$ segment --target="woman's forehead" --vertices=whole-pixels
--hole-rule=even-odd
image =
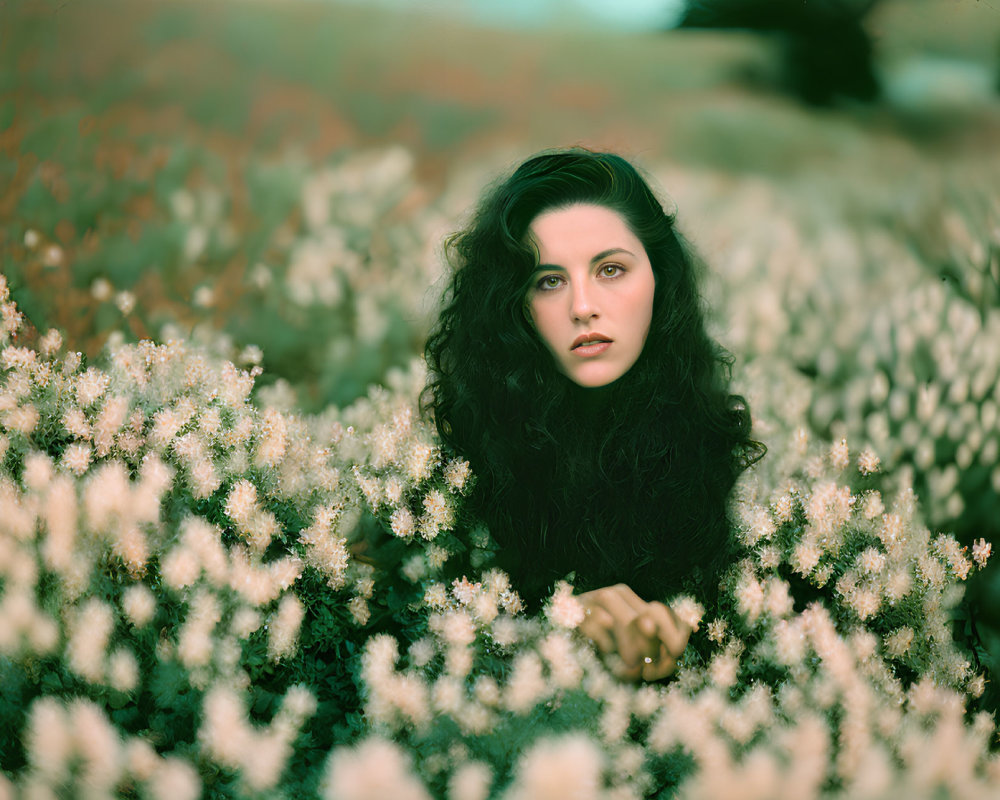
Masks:
[[[576,256],[584,255],[591,257],[600,252],[617,249],[633,252],[642,245],[622,216],[617,212],[604,206],[593,204],[576,204],[566,207],[548,210],[538,215],[532,222],[528,230],[529,239],[540,259],[544,261],[556,256]]]

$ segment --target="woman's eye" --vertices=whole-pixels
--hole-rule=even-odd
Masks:
[[[600,270],[603,277],[616,277],[625,270],[620,265],[616,264],[604,264]]]
[[[557,275],[551,274],[542,277],[536,284],[536,288],[543,290],[549,290],[557,288],[561,282],[561,278]]]

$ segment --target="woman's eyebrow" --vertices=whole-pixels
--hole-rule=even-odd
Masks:
[[[635,257],[634,253],[624,248],[611,248],[596,254],[589,263],[594,264],[611,255],[622,253]],[[559,265],[551,264],[539,264],[535,271],[554,269],[565,271],[565,268]]]

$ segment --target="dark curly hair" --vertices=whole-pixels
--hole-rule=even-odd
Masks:
[[[682,589],[696,592],[709,602],[715,595],[719,572],[733,557],[725,503],[739,473],[763,455],[764,447],[753,439],[747,402],[727,391],[732,358],[706,334],[696,278],[696,262],[668,214],[633,165],[618,155],[576,148],[537,154],[487,190],[465,230],[446,238],[445,253],[454,271],[442,311],[424,349],[431,376],[422,399],[423,412],[431,414],[444,445],[468,459],[478,479],[469,501],[470,511],[485,522],[499,547],[499,561],[530,601],[544,596],[555,580],[575,572],[575,586],[584,590],[623,581],[646,599],[660,599]],[[603,388],[582,388],[563,375],[526,315],[526,298],[538,260],[527,231],[538,214],[580,203],[596,204],[617,212],[644,246],[656,280],[652,322],[640,357],[624,375]]]

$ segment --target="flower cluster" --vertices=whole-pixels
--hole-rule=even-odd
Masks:
[[[416,413],[417,397],[426,379],[423,363],[415,360],[408,369],[390,372],[388,388],[374,387],[368,395],[342,411],[330,410],[321,415],[317,424],[321,430],[334,430],[339,437],[340,455],[352,464],[351,473],[357,491],[356,504],[380,520],[384,529],[403,547],[402,574],[413,583],[433,579],[457,553],[463,553],[472,569],[484,566],[492,555],[492,543],[486,530],[465,531],[460,520],[461,501],[474,481],[468,462],[443,453],[432,427]]]
[[[350,560],[346,539],[352,532],[337,513],[351,496],[329,445],[314,443],[302,419],[272,408],[260,410],[249,402],[255,376],[178,340],[159,345],[147,341],[109,349],[100,365],[85,365],[79,353],[63,351],[60,335],[50,330],[34,347],[9,345],[21,319],[0,279],[6,325],[0,359],[0,624],[4,682],[27,687],[21,698],[2,703],[4,726],[19,744],[26,765],[14,785],[27,792],[77,793],[75,787],[103,795],[139,784],[153,797],[198,797],[212,769],[227,769],[240,776],[236,785],[252,793],[274,788],[281,779],[303,725],[317,710],[312,690],[294,686],[291,665],[298,656],[306,609],[297,587],[314,574],[335,590],[344,583]],[[247,714],[262,675],[270,675],[275,712],[265,727]],[[147,717],[120,714],[122,708],[146,708]]]
[[[723,598],[681,660],[677,675],[668,685],[624,685],[617,681],[586,639],[573,632],[584,616],[568,585],[560,583],[542,615],[532,618],[497,611],[497,596],[509,585],[505,575],[490,570],[476,583],[466,578],[428,588],[429,632],[401,651],[401,641],[381,633],[366,644],[361,673],[373,735],[358,746],[336,751],[327,765],[328,797],[368,798],[373,790],[358,774],[376,751],[399,767],[381,777],[380,789],[430,798],[451,791],[474,799],[502,791],[518,797],[639,798],[675,782],[681,797],[880,797],[900,790],[922,798],[944,791],[957,796],[988,797],[1000,775],[1000,760],[989,753],[997,732],[988,714],[965,717],[966,702],[982,693],[984,679],[950,638],[948,613],[961,594],[960,583],[987,558],[985,542],[970,556],[950,536],[930,536],[918,519],[912,490],[884,501],[875,490],[856,491],[841,480],[871,476],[878,458],[869,449],[855,455],[843,440],[819,452],[807,444],[795,471],[775,487],[759,474],[744,482],[737,508],[744,556],[725,577]],[[670,602],[698,628],[704,611],[687,597]]]
[[[707,287],[722,340],[753,370],[755,361],[773,378],[751,400],[751,409],[785,403],[784,389],[806,385],[810,398],[805,425],[822,436],[869,444],[884,457],[889,475],[907,469],[932,526],[956,531],[963,542],[998,532],[993,511],[1000,499],[1000,438],[996,437],[1000,368],[1000,276],[997,272],[997,205],[989,184],[1000,168],[995,157],[953,176],[927,173],[905,209],[901,208],[891,179],[876,166],[852,189],[812,172],[782,183],[739,180],[730,175],[674,169],[664,173],[663,183],[682,199],[685,215],[707,246],[714,275]],[[893,218],[898,232],[886,228],[885,218]],[[801,374],[788,379],[789,368]]]
[[[426,244],[440,240],[437,208],[469,204],[461,180],[434,205],[417,187],[406,151],[352,154],[316,174],[287,162],[256,178],[294,187],[287,220],[267,234],[268,246],[243,287],[280,331],[241,331],[227,294],[205,279],[191,295],[194,307],[224,316],[237,343],[204,331],[129,344],[119,335],[90,363],[54,329],[33,338],[0,275],[0,746],[0,792],[30,796],[140,794],[152,797],[319,795],[332,798],[638,798],[672,793],[679,797],[990,796],[1000,778],[995,723],[972,710],[988,679],[951,635],[965,580],[991,566],[988,540],[932,533],[943,520],[975,520],[996,499],[999,331],[986,277],[964,292],[925,279],[926,265],[880,227],[860,222],[896,198],[866,192],[855,205],[819,199],[814,176],[782,193],[752,181],[678,173],[663,182],[684,195],[688,218],[714,221],[721,283],[707,287],[730,332],[726,343],[750,362],[736,377],[770,453],[744,479],[731,511],[742,551],[711,609],[679,596],[670,606],[695,632],[672,680],[658,685],[623,684],[579,631],[583,610],[570,584],[559,584],[541,614],[527,616],[511,578],[494,568],[492,537],[464,508],[474,477],[468,463],[447,453],[415,408],[426,379],[420,362],[407,364],[427,318],[424,298],[439,269]],[[221,195],[193,188],[170,197],[184,264],[202,262],[236,246]],[[134,318],[145,313],[135,296],[98,277],[91,294]],[[64,266],[68,255],[29,230],[24,245],[48,264]],[[256,386],[266,352],[296,381]],[[287,349],[288,328],[313,331],[325,346]],[[342,403],[310,416],[296,409],[332,398]],[[968,235],[952,220],[944,233],[969,250]],[[896,298],[875,308],[861,298]]]
[[[925,284],[896,297],[861,335],[873,344],[862,363],[843,355],[828,379],[819,386],[814,413],[816,426],[829,426],[834,413],[850,436],[863,437],[884,453],[894,468],[910,468],[930,522],[936,526],[955,526],[959,520],[964,537],[973,535],[985,525],[988,532],[994,529],[988,510],[1000,502],[1000,387],[1000,305],[981,312],[943,283]]]

